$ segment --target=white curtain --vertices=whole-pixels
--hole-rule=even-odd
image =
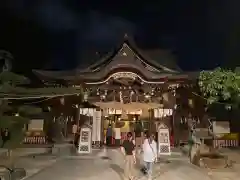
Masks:
[[[154,109],[154,118],[162,118],[167,116],[171,116],[173,114],[173,110],[172,109],[168,109],[156,108],[158,109]]]
[[[93,108],[80,108],[80,114],[83,115],[89,116],[93,116],[95,109]]]
[[[101,131],[102,125],[101,119],[102,121],[102,111],[97,111],[95,112],[96,116],[96,141],[101,141],[101,133],[102,135]]]
[[[91,110],[87,112],[89,113],[87,114],[92,115],[92,141],[101,141],[101,131],[102,125],[101,127],[102,122],[101,124],[102,112],[100,111],[95,110],[97,109],[91,109]]]
[[[94,109],[94,112],[92,118],[93,122],[92,120],[92,141],[96,141],[96,137],[97,135],[96,132],[97,134],[97,130],[96,115],[96,109]]]

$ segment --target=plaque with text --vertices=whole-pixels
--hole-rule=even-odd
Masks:
[[[89,136],[89,132],[87,131],[82,131],[81,140],[81,142],[88,142]]]
[[[169,143],[169,137],[167,132],[162,132],[161,134],[160,132],[159,139],[159,143]]]
[[[87,153],[91,153],[92,149],[92,139],[91,135],[92,131],[91,128],[87,127],[83,127],[85,128],[81,128],[80,136],[79,141],[78,153],[83,153],[81,154]]]
[[[169,128],[163,123],[161,123],[158,127],[158,154],[161,155],[170,155],[171,153],[170,141]]]

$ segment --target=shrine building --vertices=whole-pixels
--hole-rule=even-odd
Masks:
[[[93,105],[97,108],[91,108],[79,107],[79,114],[78,121],[82,120],[81,116],[91,116],[93,142],[102,143],[106,142],[107,130],[109,127],[117,129],[111,143],[115,143],[119,138],[121,142],[125,138],[126,132],[130,131],[135,132],[135,137],[138,137],[139,132],[147,131],[152,132],[156,132],[160,124],[164,124],[169,130],[172,142],[186,141],[188,136],[189,128],[189,119],[191,119],[191,123],[201,124],[204,114],[204,106],[201,100],[195,97],[192,92],[196,90],[196,81],[197,73],[193,72],[185,72],[180,69],[174,60],[170,51],[162,50],[145,51],[139,48],[135,43],[132,37],[125,35],[122,39],[121,43],[115,47],[95,63],[84,69],[77,68],[72,70],[62,71],[33,70],[34,74],[47,86],[58,85],[76,87],[82,87],[84,92],[84,101]]]

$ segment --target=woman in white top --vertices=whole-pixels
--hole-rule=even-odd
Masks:
[[[145,164],[145,167],[147,171],[148,175],[148,179],[151,180],[152,178],[153,164],[157,159],[157,145],[154,139],[154,135],[149,136],[151,137],[147,136],[148,137],[144,140],[143,147],[143,160]]]

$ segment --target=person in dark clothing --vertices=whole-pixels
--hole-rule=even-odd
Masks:
[[[191,130],[189,136],[188,140],[189,150],[188,155],[191,161],[191,154],[192,148],[194,144],[194,137],[193,139],[194,134],[193,130]]]
[[[107,146],[113,145],[112,144],[112,139],[113,135],[112,128],[111,124],[109,124],[107,129],[106,136],[106,142]]]
[[[136,164],[135,147],[135,145],[133,141],[132,133],[130,131],[127,135],[127,140],[124,140],[123,145],[122,143],[121,150],[122,152],[125,157],[125,165],[124,170],[125,178],[126,180],[135,178],[134,177],[134,173],[133,175],[134,169],[134,164]]]
[[[7,127],[5,130],[1,132],[2,143],[1,148],[3,148],[7,141],[10,140],[10,133]]]
[[[135,131],[135,137],[134,135],[135,139],[136,151],[138,153],[140,153],[142,147],[143,141],[143,130],[142,123],[141,121],[137,121],[136,123],[134,133]]]

